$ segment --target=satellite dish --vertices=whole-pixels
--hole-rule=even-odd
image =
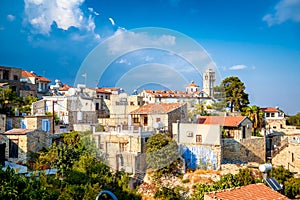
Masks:
[[[69,88],[67,94],[68,92],[68,95],[72,96],[76,94],[76,90],[73,88]]]

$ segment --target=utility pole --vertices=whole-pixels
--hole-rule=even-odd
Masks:
[[[58,102],[53,100],[52,103],[52,130],[53,128],[52,133],[55,134],[55,115],[54,104]]]

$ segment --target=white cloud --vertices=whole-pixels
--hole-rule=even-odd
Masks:
[[[121,59],[117,61],[117,63],[122,64],[131,65],[131,62],[124,58],[121,58]]]
[[[119,27],[117,31],[115,32],[115,36],[113,40],[111,40],[108,44],[108,52],[113,55],[117,55],[121,53],[121,54],[134,50],[147,47],[148,46],[154,46],[164,48],[169,47],[175,45],[176,39],[176,37],[171,35],[152,36],[144,32],[140,32],[136,33],[131,31],[127,31],[124,29]]]
[[[115,26],[115,23],[113,19],[111,18],[109,18],[110,21],[113,26]]]
[[[98,12],[94,11],[94,9],[90,7],[87,9],[92,13],[93,13],[98,16],[100,14]]]
[[[236,65],[232,66],[228,69],[231,70],[243,70],[247,68],[249,68],[245,65]]]
[[[300,22],[300,0],[282,0],[274,7],[274,11],[271,13],[266,14],[263,18],[263,21],[266,21],[270,27],[271,26],[276,24],[280,24],[286,21],[290,20],[296,22]]]
[[[10,14],[8,15],[7,16],[7,20],[12,22],[13,21],[15,20],[15,16]]]
[[[55,22],[59,29],[67,30],[71,27],[74,27],[84,31],[93,32],[96,26],[92,15],[85,16],[83,11],[81,10],[81,6],[85,0],[24,0],[25,4],[25,8],[26,20],[33,28],[33,32],[48,35],[51,31],[51,27]]]

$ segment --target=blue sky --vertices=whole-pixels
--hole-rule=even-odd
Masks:
[[[181,33],[197,42],[204,48],[219,70],[221,78],[229,76],[237,76],[246,84],[246,90],[249,94],[251,104],[262,106],[278,106],[290,115],[300,111],[300,0],[244,0],[212,0],[208,1],[196,0],[74,0],[19,0],[15,1],[1,0],[0,5],[0,36],[1,40],[0,59],[0,65],[22,68],[47,77],[52,80],[59,79],[65,83],[73,85],[78,71],[90,53],[100,44],[108,38],[122,32],[144,27],[156,27],[169,29]],[[122,77],[121,83],[128,82],[129,78],[145,71],[140,68],[135,71],[134,66],[141,65],[139,58],[144,57],[146,61],[142,67],[148,67],[145,73],[152,77],[155,71],[150,69],[149,63],[153,62],[156,74],[168,74],[170,80],[174,80],[173,76],[178,76],[178,70],[169,66],[180,66],[181,70],[191,67],[175,56],[171,57],[166,51],[145,49],[132,52],[116,57],[105,72],[105,77],[99,82],[104,86],[114,86],[115,82],[108,82],[114,77]],[[189,75],[179,72],[185,82],[194,79],[197,84],[202,85],[200,78],[191,69]],[[185,85],[181,87],[177,84],[173,89],[183,89]],[[88,72],[87,78],[91,77],[92,72]],[[166,41],[172,37],[165,36]],[[175,73],[167,73],[167,69]],[[172,89],[172,84],[167,86]],[[165,69],[164,72],[157,69]],[[103,59],[100,54],[99,60]],[[128,45],[128,41],[124,45]]]

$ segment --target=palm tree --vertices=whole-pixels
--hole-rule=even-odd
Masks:
[[[251,105],[253,106],[249,106],[245,108],[244,107],[244,112],[243,114],[251,119],[253,123],[252,130],[252,131],[255,135],[257,129],[260,128],[263,123],[263,113],[260,108],[261,107],[259,107],[255,105]]]

